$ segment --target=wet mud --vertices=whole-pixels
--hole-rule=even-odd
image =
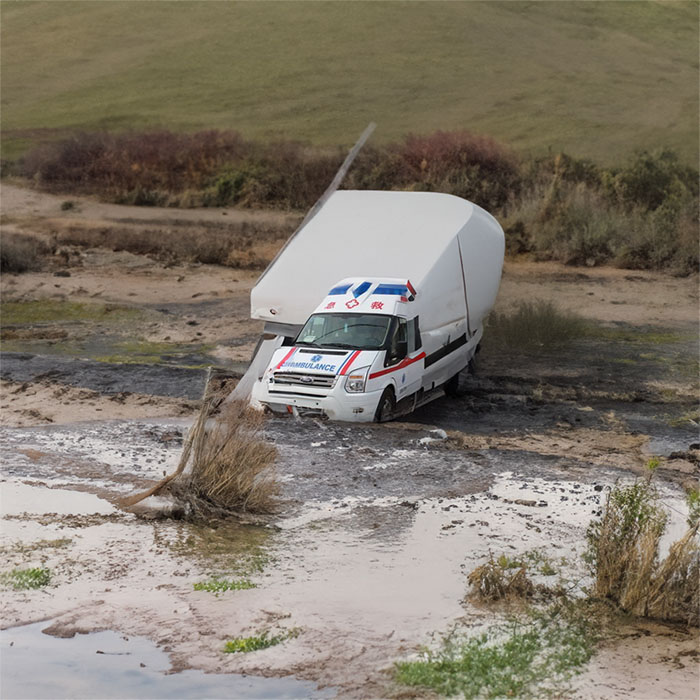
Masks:
[[[655,479],[671,518],[664,549],[683,531],[687,511],[683,486],[697,484],[700,459],[698,400],[697,282],[607,269],[576,271],[561,266],[508,263],[499,298],[500,310],[524,298],[554,298],[570,310],[583,310],[593,325],[587,335],[556,351],[483,344],[476,375],[463,377],[460,398],[442,398],[397,421],[376,426],[268,416],[263,433],[279,449],[276,469],[280,492],[274,514],[197,523],[172,518],[172,503],[160,498],[133,512],[118,508],[119,498],[148,486],[175,469],[202,393],[206,364],[222,368],[232,386],[244,369],[261,328],[248,319],[248,292],[258,273],[202,266],[160,266],[147,259],[94,249],[69,258],[66,278],[47,272],[3,278],[3,297],[24,304],[44,300],[117,304],[129,311],[70,320],[18,321],[8,330],[0,363],[2,394],[0,499],[2,572],[40,566],[51,572],[50,584],[41,590],[2,589],[2,644],[18,638],[16,667],[45,646],[38,641],[94,643],[96,631],[132,650],[154,674],[129,686],[126,667],[114,670],[113,683],[123,698],[171,693],[164,671],[205,695],[219,696],[218,681],[240,689],[238,697],[313,697],[403,697],[392,676],[392,666],[458,625],[476,630],[502,619],[503,613],[470,603],[466,575],[492,554],[514,557],[536,552],[550,560],[554,571],[543,582],[559,581],[580,590],[591,580],[583,556],[587,524],[600,514],[608,488],[644,473],[652,456],[658,461]],[[569,694],[579,698],[694,698],[699,679],[696,631],[632,620],[604,645]],[[284,643],[249,654],[224,654],[227,640],[264,633],[283,636]],[[256,587],[213,594],[193,587],[214,577],[249,581]],[[46,651],[45,676],[52,676],[63,651]],[[11,697],[17,687],[5,685],[7,656],[2,648],[3,696]],[[108,671],[106,655],[97,655],[99,664],[86,676]],[[162,210],[148,214],[165,222],[181,213]],[[76,679],[54,676],[64,689]],[[25,231],[36,223],[30,218],[19,222]],[[46,217],[61,203],[48,201]]]

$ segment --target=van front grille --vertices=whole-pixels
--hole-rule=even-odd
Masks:
[[[274,381],[275,385],[288,385],[308,387],[316,387],[333,388],[337,376],[329,374],[313,374],[293,372],[280,372],[274,372]]]

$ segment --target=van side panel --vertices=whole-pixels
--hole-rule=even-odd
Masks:
[[[461,246],[470,316],[470,323],[472,332],[481,327],[484,319],[495,303],[500,283],[504,254],[505,243],[503,231],[497,221],[481,208],[476,206],[473,215],[458,235]]]

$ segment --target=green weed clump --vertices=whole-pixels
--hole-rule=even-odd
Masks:
[[[50,570],[45,568],[28,568],[26,569],[14,569],[0,575],[0,582],[16,590],[29,590],[42,588],[50,584],[51,576]]]
[[[641,616],[697,625],[700,606],[700,545],[697,537],[699,524],[696,518],[697,510],[690,501],[690,527],[683,537],[672,545],[665,559],[659,560],[659,543],[666,527],[667,515],[659,501],[658,494],[649,477],[639,480],[628,486],[617,486],[609,493],[602,518],[590,525],[587,534],[589,559],[594,577],[593,595],[599,598],[611,600],[625,612]]]
[[[491,344],[517,352],[545,351],[562,347],[585,334],[588,324],[584,319],[574,313],[560,310],[553,302],[539,300],[531,302],[521,301],[511,312],[492,312],[487,319],[487,339]]]
[[[247,653],[256,651],[278,645],[291,638],[296,638],[300,632],[296,628],[283,633],[271,635],[267,630],[260,634],[247,637],[236,638],[226,642],[224,649],[224,653]]]
[[[236,580],[222,579],[215,577],[206,581],[194,583],[193,586],[194,590],[210,592],[217,594],[228,591],[237,590],[246,590],[256,588],[256,584],[246,579]]]
[[[475,637],[464,637],[456,633],[446,636],[438,650],[423,649],[420,660],[396,663],[395,678],[400,684],[432,690],[442,697],[489,698],[518,697],[540,697],[565,691],[569,679],[581,670],[591,657],[594,651],[595,637],[584,616],[573,606],[554,605],[541,612],[532,611],[526,618],[512,620],[502,625],[495,625],[487,632]]]

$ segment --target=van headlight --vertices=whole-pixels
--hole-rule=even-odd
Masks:
[[[354,370],[346,377],[345,384],[345,390],[350,393],[360,393],[365,391],[366,380],[369,367],[365,367]]]

